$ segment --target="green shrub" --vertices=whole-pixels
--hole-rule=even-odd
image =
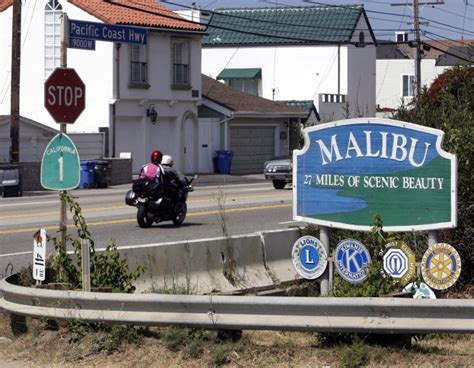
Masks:
[[[63,193],[61,197],[65,200],[70,212],[73,214],[72,218],[77,229],[77,238],[66,233],[66,242],[71,244],[75,255],[76,261],[74,262],[70,255],[66,251],[66,247],[58,238],[54,237],[48,239],[53,241],[56,252],[52,262],[52,266],[55,272],[57,282],[61,282],[68,283],[74,289],[78,289],[82,287],[81,261],[81,241],[88,241],[90,245],[90,263],[91,287],[109,287],[114,291],[132,293],[135,289],[133,283],[146,269],[142,266],[138,266],[137,269],[131,272],[128,269],[127,260],[121,259],[116,244],[115,239],[111,239],[104,252],[100,253],[95,252],[94,240],[92,239],[80,206],[71,195],[67,193]]]
[[[438,235],[438,241],[448,243],[455,247],[460,254],[462,262],[462,268],[459,285],[472,283],[474,275],[474,194],[472,175],[472,167],[474,159],[474,68],[469,66],[458,66],[447,70],[436,78],[429,88],[425,88],[419,97],[410,106],[402,106],[395,115],[396,119],[439,129],[445,132],[442,148],[457,155],[458,162],[457,209],[458,222],[456,228],[441,231]]]
[[[357,368],[367,364],[369,359],[367,346],[366,346],[361,339],[355,338],[352,343],[343,349],[341,353],[341,358],[343,366],[349,368]]]

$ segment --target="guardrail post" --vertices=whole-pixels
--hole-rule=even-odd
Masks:
[[[324,247],[328,256],[329,259],[330,256],[330,229],[327,227],[320,227],[320,240]],[[331,267],[328,267],[320,279],[320,290],[321,296],[326,296],[328,295],[330,290],[329,279],[329,268]]]
[[[87,292],[91,292],[90,275],[90,244],[89,239],[81,239],[81,253],[82,277],[82,281],[83,291]]]

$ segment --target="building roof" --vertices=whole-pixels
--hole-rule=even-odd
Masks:
[[[456,47],[451,47],[447,49],[447,53],[439,56],[435,64],[437,66],[453,66],[463,62],[466,60],[470,60],[470,64],[474,64],[474,47],[460,46],[454,46]]]
[[[212,47],[238,45],[264,45],[287,44],[318,44],[344,42],[349,42],[352,38],[359,20],[363,16],[366,20],[373,38],[373,34],[363,7],[355,5],[353,6],[328,6],[261,8],[219,9],[215,10],[209,22],[208,33],[203,40],[203,47]]]
[[[174,12],[158,3],[154,0],[69,0],[69,2],[105,23],[116,24],[133,25],[154,28],[160,28],[172,30],[204,32],[204,29],[198,24],[188,21]],[[13,0],[0,0],[0,12],[12,5]]]
[[[396,42],[387,41],[389,42],[381,42],[377,43],[376,50],[376,60],[391,59],[408,59],[409,57],[399,46]]]
[[[423,45],[431,46],[430,50],[424,50],[423,57],[425,59],[436,59],[451,47],[455,47],[473,45],[474,47],[474,40],[445,40],[441,41],[423,41]],[[399,48],[404,52],[411,58],[415,58],[416,54],[416,47],[412,47],[408,44],[398,44]]]
[[[307,114],[304,110],[279,103],[260,97],[239,91],[205,75],[202,75],[202,96],[205,98],[225,107],[230,110],[237,113],[270,113],[293,114],[297,117],[303,117]]]
[[[13,0],[0,0],[0,12],[2,12],[12,5],[13,4]]]

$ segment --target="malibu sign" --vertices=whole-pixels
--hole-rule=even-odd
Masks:
[[[441,145],[444,133],[439,130],[395,120],[370,118],[345,120],[305,128],[305,145],[302,150],[295,150],[293,158],[294,196],[293,219],[325,226],[356,230],[371,230],[374,214],[379,213],[384,221],[384,230],[391,231],[430,230],[456,226],[456,156],[442,150]]]

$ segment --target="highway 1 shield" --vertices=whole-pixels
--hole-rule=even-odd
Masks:
[[[73,142],[67,135],[60,133],[53,138],[49,143],[44,152],[41,167],[41,184],[45,189],[58,190],[67,190],[76,188],[79,184],[80,180],[80,161],[77,149]]]

